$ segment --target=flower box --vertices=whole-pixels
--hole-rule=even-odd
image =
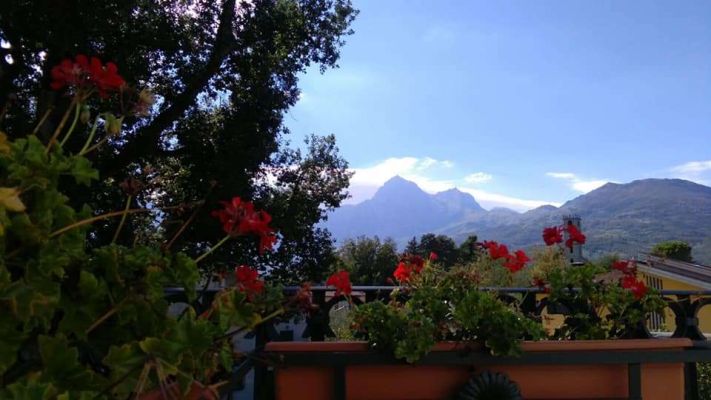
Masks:
[[[612,399],[683,400],[685,395],[684,362],[685,350],[693,346],[689,339],[642,339],[644,340],[559,341],[524,342],[522,357],[492,357],[479,348],[457,343],[446,342],[437,344],[431,353],[414,365],[395,360],[392,356],[371,352],[365,342],[270,342],[264,350],[279,361],[275,369],[275,392],[277,400],[322,399],[374,400],[415,399],[449,399],[457,395],[472,375],[486,370],[502,373],[518,385],[523,399]]]

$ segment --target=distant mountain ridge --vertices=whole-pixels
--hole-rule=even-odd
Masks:
[[[432,195],[423,191],[414,183],[397,176],[387,181],[375,194],[372,198],[356,205],[344,205],[329,216],[326,225],[338,240],[364,235],[369,236],[391,237],[397,240],[429,232],[459,221],[470,219],[473,215],[487,213],[471,195],[454,189]]]
[[[481,239],[498,240],[515,247],[529,247],[542,244],[541,233],[542,227],[560,223],[563,215],[576,214],[581,216],[588,241],[584,251],[589,257],[609,252],[633,255],[662,240],[684,240],[695,246],[711,235],[711,188],[682,179],[643,179],[624,184],[608,183],[597,189],[568,201],[560,207],[547,205],[521,213],[508,209],[484,210],[472,195],[453,189],[434,194],[427,194],[414,183],[397,176],[385,183],[371,199],[355,205],[344,205],[331,214],[325,225],[338,241],[363,235],[394,238],[401,247],[410,238],[431,232],[450,236],[459,242],[474,233]]]

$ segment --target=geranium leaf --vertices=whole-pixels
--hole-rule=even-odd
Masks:
[[[101,387],[97,376],[78,361],[79,354],[77,349],[71,346],[63,335],[50,336],[40,335],[38,339],[39,351],[43,362],[42,379],[53,383],[66,389],[81,388]]]
[[[89,160],[83,157],[75,157],[74,162],[72,166],[71,173],[74,177],[78,185],[79,184],[83,184],[88,186],[91,184],[91,180],[98,180],[99,174],[97,170],[92,168],[91,163]]]

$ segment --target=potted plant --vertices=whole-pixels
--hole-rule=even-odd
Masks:
[[[270,215],[236,196],[213,213],[225,230],[225,238],[195,258],[169,250],[174,239],[157,246],[116,244],[116,239],[130,216],[160,211],[148,206],[136,207],[134,199],[142,184],[134,179],[121,184],[126,196],[125,209],[97,214],[87,207],[77,210],[70,206],[64,188],[67,179],[86,185],[100,177],[87,157],[120,132],[123,119],[145,116],[154,101],[150,92],[129,87],[114,64],[81,55],[64,61],[52,70],[52,88],[70,96],[70,105],[48,142],[43,142],[31,131],[12,139],[0,131],[0,399],[175,399],[216,399],[232,373],[232,366],[250,356],[232,348],[233,335],[303,306],[310,300],[307,288],[286,299],[281,288],[264,282],[250,266],[235,267],[235,285],[220,289],[210,301],[198,288],[209,283],[213,276],[202,276],[198,267],[215,249],[236,236],[252,236],[261,253],[270,249],[277,238],[270,225]],[[90,248],[87,235],[90,224],[111,218],[120,220],[112,244]],[[170,313],[164,290],[168,287],[182,288],[187,306],[179,313]],[[68,137],[83,135],[84,146],[75,148],[69,146]]]
[[[511,253],[503,243],[485,242],[480,244],[478,262],[446,271],[431,260],[427,262],[416,256],[405,256],[396,267],[393,275],[398,284],[387,302],[376,301],[356,306],[352,316],[352,333],[363,342],[269,343],[266,349],[284,366],[276,370],[275,386],[278,399],[295,399],[308,390],[309,398],[383,399],[388,398],[429,399],[458,397],[463,399],[574,398],[608,398],[641,395],[646,399],[682,399],[684,395],[683,363],[645,362],[651,351],[665,351],[676,354],[692,344],[688,339],[641,339],[611,340],[636,337],[648,313],[662,310],[664,305],[659,294],[637,279],[631,263],[623,261],[577,266],[564,265],[564,250],[586,239],[574,226],[545,228],[543,238],[550,247],[540,253],[541,265],[528,265],[531,260],[521,249]],[[517,306],[526,296],[537,296],[539,310],[547,304],[555,304],[567,313],[561,326],[547,333],[538,314],[524,314]],[[535,289],[517,298],[501,296],[497,289],[486,286],[492,277],[511,283],[522,273],[528,274]],[[350,286],[341,271],[341,278],[331,281],[338,293],[349,299]]]

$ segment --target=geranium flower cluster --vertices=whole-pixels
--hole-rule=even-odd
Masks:
[[[92,87],[97,89],[100,97],[107,97],[108,93],[118,90],[126,83],[122,76],[118,74],[118,68],[114,63],[108,62],[104,65],[99,58],[95,57],[88,58],[87,56],[80,54],[75,57],[74,61],[68,58],[63,59],[60,64],[53,67],[51,71],[52,81],[49,86],[54,90],[58,90],[68,87],[80,88],[85,87]]]
[[[612,265],[612,269],[620,272],[624,275],[620,280],[620,286],[631,291],[636,299],[639,300],[647,294],[648,289],[644,282],[644,281],[637,279],[636,274],[636,267],[633,261],[623,260],[621,261],[615,261]]]
[[[507,246],[494,241],[485,241],[482,246],[487,249],[490,257],[494,260],[504,259],[504,267],[508,269],[510,272],[515,273],[519,271],[525,267],[525,265],[530,259],[523,250],[518,250],[511,254]]]
[[[336,290],[335,296],[339,296],[342,294],[348,296],[352,293],[352,285],[350,281],[349,272],[343,270],[337,272],[333,274],[327,279],[326,284],[329,286],[333,286]]]
[[[265,284],[263,280],[259,279],[258,271],[246,265],[241,265],[234,270],[236,286],[239,291],[245,293],[249,300],[253,300],[255,297],[263,292]]]
[[[422,257],[415,255],[409,255],[405,254],[400,260],[393,274],[397,281],[401,283],[405,283],[409,282],[413,275],[420,273],[424,267],[424,261]]]
[[[572,249],[574,244],[584,244],[586,240],[585,236],[574,224],[569,224],[561,226],[546,227],[543,231],[543,241],[549,246],[563,242],[563,232],[568,233],[568,238],[565,243],[565,246]]]
[[[220,220],[224,231],[232,237],[253,234],[259,236],[260,240],[259,245],[259,251],[261,255],[266,249],[271,249],[276,241],[276,237],[273,230],[269,225],[272,218],[268,213],[262,210],[255,210],[253,203],[249,201],[245,201],[238,197],[234,197],[230,202],[222,202],[224,209],[213,211],[212,215]]]

